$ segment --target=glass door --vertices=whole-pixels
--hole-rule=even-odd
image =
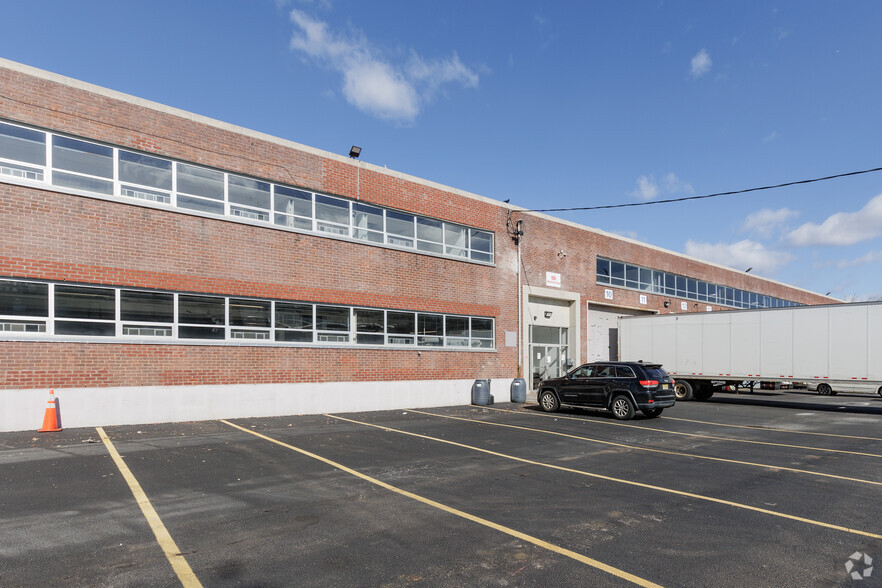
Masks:
[[[529,349],[531,361],[531,368],[533,389],[537,388],[541,380],[558,377],[566,373],[568,354],[568,328],[532,325],[530,329],[530,342]]]

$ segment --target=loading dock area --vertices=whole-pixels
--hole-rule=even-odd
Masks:
[[[369,586],[555,585],[559,586],[680,585],[800,585],[848,582],[845,564],[855,552],[882,559],[882,529],[878,499],[882,485],[882,411],[838,412],[712,402],[679,404],[661,419],[619,422],[600,412],[574,409],[548,416],[531,404],[461,407],[65,430],[56,434],[7,433],[0,436],[0,519],[5,533],[0,549],[0,585],[252,585]],[[818,404],[842,399],[814,398]]]

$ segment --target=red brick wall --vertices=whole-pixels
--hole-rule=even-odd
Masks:
[[[64,387],[483,378],[515,377],[518,349],[505,347],[505,331],[517,331],[516,248],[506,232],[506,208],[349,161],[320,155],[173,114],[0,68],[0,118],[333,194],[494,231],[496,252],[494,267],[168,211],[0,183],[0,276],[404,309],[495,317],[497,352],[372,349],[98,343],[0,342],[0,388]],[[546,270],[561,273],[563,289],[582,293],[582,301],[603,301],[603,288],[595,285],[595,261],[597,254],[810,304],[827,300],[749,276],[700,264],[683,258],[530,215],[525,215],[524,284],[544,286]],[[638,307],[638,293],[617,289],[615,303]],[[650,295],[647,308],[660,310],[665,297]]]

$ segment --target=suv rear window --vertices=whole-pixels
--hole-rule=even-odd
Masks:
[[[668,375],[663,369],[659,368],[652,368],[644,367],[643,370],[647,377],[650,379],[662,380],[668,377]]]
[[[635,374],[631,368],[627,366],[616,366],[616,376],[622,378],[634,378]]]

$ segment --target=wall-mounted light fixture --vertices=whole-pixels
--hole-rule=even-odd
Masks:
[[[668,308],[670,305],[670,301],[664,301],[663,305],[664,305],[665,308]]]
[[[552,311],[545,311],[544,313],[544,317],[549,320],[552,316]]]
[[[754,267],[750,267],[745,270],[745,273],[749,273],[753,268]]]
[[[357,146],[352,146],[349,153],[350,158],[357,159],[360,155],[362,148]]]

